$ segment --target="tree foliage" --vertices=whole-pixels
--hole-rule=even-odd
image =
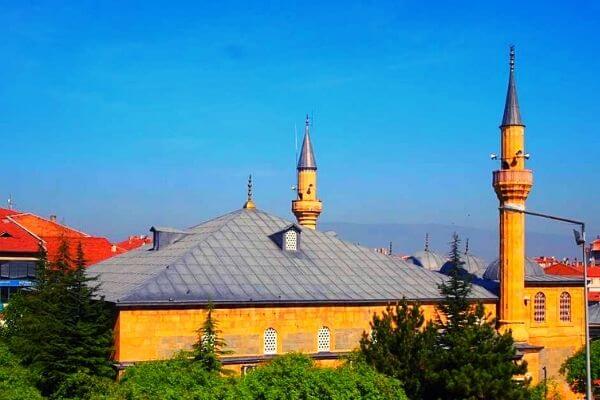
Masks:
[[[218,328],[218,322],[213,316],[214,307],[212,303],[209,303],[207,309],[207,315],[202,327],[198,331],[198,340],[193,346],[193,359],[197,362],[208,372],[222,372],[224,373],[228,371],[223,369],[220,359],[222,356],[233,353],[231,351],[225,350],[226,344],[225,340],[221,338],[221,332]]]
[[[585,393],[586,383],[585,347],[582,347],[579,351],[564,361],[559,372],[564,375],[567,382],[573,391],[580,393]],[[593,341],[590,345],[591,376],[592,382],[600,378],[600,341]]]
[[[0,342],[0,400],[31,400],[42,399],[41,395],[35,386],[36,381],[34,375],[28,370],[20,365],[18,358],[11,354],[8,348],[4,343]]]
[[[468,274],[464,274],[459,248],[460,242],[458,235],[454,234],[451,242],[449,278],[438,286],[443,299],[437,306],[438,317],[424,326],[423,315],[416,304],[408,305],[405,300],[395,309],[388,308],[381,316],[375,315],[371,324],[372,330],[371,336],[364,335],[361,344],[361,351],[366,361],[379,371],[399,379],[403,382],[409,397],[414,400],[427,399],[473,399],[518,400],[528,398],[526,387],[514,380],[514,376],[526,373],[526,364],[516,362],[516,350],[510,333],[500,334],[495,330],[494,323],[485,312],[484,306],[471,300],[472,287]]]
[[[37,282],[33,290],[23,291],[12,297],[5,313],[5,325],[3,335],[11,351],[19,357],[24,365],[28,367],[39,377],[38,386],[44,395],[50,395],[58,389],[65,379],[76,372],[102,377],[114,377],[114,372],[110,359],[112,348],[112,313],[107,304],[98,298],[98,288],[94,279],[85,274],[85,261],[80,243],[77,249],[75,259],[71,257],[67,241],[63,239],[59,247],[56,259],[49,263],[42,248],[37,268]]]
[[[422,311],[417,303],[411,304],[405,298],[394,307],[388,306],[381,316],[375,315],[371,323],[371,334],[363,333],[360,343],[360,351],[366,362],[374,367],[383,374],[396,378],[401,382],[408,396],[412,399],[418,399],[423,398],[425,390],[425,375],[429,367],[429,357],[435,338],[435,333],[431,326],[424,327],[425,319]]]

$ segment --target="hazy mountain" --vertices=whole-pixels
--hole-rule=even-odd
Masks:
[[[496,230],[490,230],[467,227],[432,224],[361,224],[353,223],[334,222],[320,224],[319,231],[335,231],[341,239],[371,247],[388,247],[390,240],[393,244],[393,252],[399,254],[411,254],[424,248],[424,234],[429,233],[431,249],[442,254],[447,254],[449,247],[448,243],[454,231],[458,232],[463,240],[463,247],[466,238],[469,238],[470,252],[489,262],[497,258],[498,250],[498,234]],[[567,235],[551,234],[535,232],[527,232],[527,256],[534,256],[544,255],[560,257],[581,257],[579,248],[575,246],[573,238]]]

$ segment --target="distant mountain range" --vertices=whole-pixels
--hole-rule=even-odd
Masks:
[[[373,248],[380,247],[388,248],[390,240],[393,244],[393,252],[397,254],[409,255],[424,248],[425,233],[429,233],[430,243],[430,249],[441,254],[447,254],[452,233],[456,231],[462,239],[462,247],[464,248],[466,238],[469,239],[470,254],[479,256],[489,263],[498,257],[498,232],[494,230],[435,224],[365,224],[336,222],[324,223],[319,224],[319,231],[335,231],[339,238]],[[533,257],[544,255],[560,258],[581,258],[580,251],[575,245],[573,238],[567,235],[552,234],[535,232],[528,232],[526,237],[527,255]]]

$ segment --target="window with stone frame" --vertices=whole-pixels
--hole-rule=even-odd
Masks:
[[[277,352],[277,334],[276,330],[272,328],[268,328],[264,333],[264,354],[268,355],[271,354],[276,354]]]
[[[546,318],[546,297],[544,293],[538,291],[534,298],[534,322],[539,323],[545,322]]]
[[[329,328],[325,327],[323,327],[318,330],[317,341],[317,348],[318,352],[329,352],[330,350],[330,332]]]
[[[559,303],[559,313],[560,321],[565,322],[571,322],[571,295],[567,292],[562,292],[560,296]]]

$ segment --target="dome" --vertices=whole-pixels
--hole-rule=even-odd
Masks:
[[[439,271],[447,260],[440,255],[427,249],[426,250],[420,251],[414,254],[407,259],[410,263],[411,262],[416,265],[432,271]]]
[[[486,266],[484,260],[480,258],[469,253],[465,253],[467,254],[462,254],[461,259],[463,262],[462,268],[468,273],[473,275],[480,276],[482,270],[485,270]],[[451,268],[452,264],[448,261],[446,261],[439,272],[446,273]]]
[[[545,273],[541,266],[534,261],[534,260],[530,258],[525,258],[525,276],[544,276]],[[499,279],[499,259],[497,259],[489,264],[484,273],[482,278],[486,279],[498,281]]]

